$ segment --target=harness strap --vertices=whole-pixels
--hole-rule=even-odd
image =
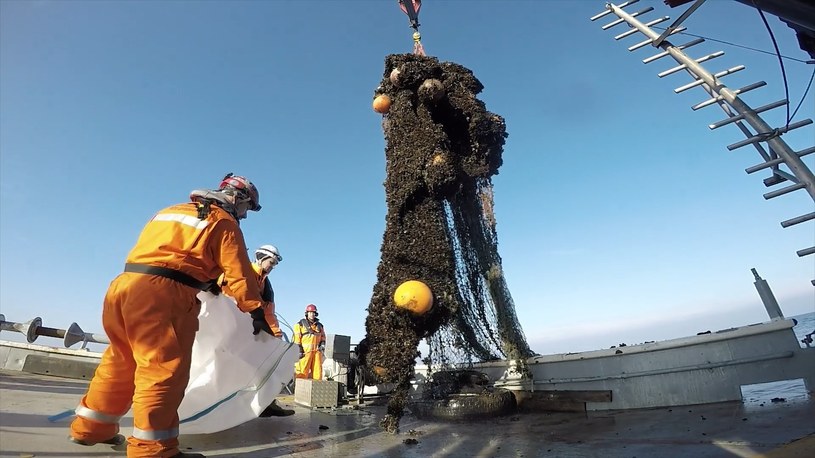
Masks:
[[[262,300],[266,302],[274,302],[274,292],[270,281],[267,276],[264,280],[264,284],[262,288],[261,295]]]
[[[305,333],[313,335],[317,335],[317,331],[316,333],[311,327],[310,324],[306,318],[300,320],[299,325],[300,323],[301,327],[305,328],[307,332]],[[319,322],[315,323],[317,324],[318,331],[322,331],[323,327],[322,323]]]
[[[169,268],[142,264],[126,263],[124,272],[147,274],[167,278],[182,284],[202,291],[208,291],[215,283],[215,281],[202,282],[185,273]]]
[[[211,211],[212,200],[206,199],[198,202],[197,209],[198,215],[198,219],[203,220],[207,218]]]

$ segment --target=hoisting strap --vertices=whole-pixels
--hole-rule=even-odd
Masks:
[[[167,278],[182,284],[203,291],[208,291],[213,285],[215,281],[202,282],[180,271],[164,267],[140,264],[126,263],[124,272],[147,274]]]
[[[307,319],[304,318],[299,321],[300,326],[305,329],[307,334],[316,335],[317,335],[317,331],[316,333],[311,327],[310,324]],[[324,327],[323,326],[319,321],[316,323],[319,332],[323,332]]]
[[[417,30],[420,25],[418,21],[418,13],[421,6],[421,0],[399,0],[400,7],[402,10],[409,18],[411,25],[411,27]]]
[[[426,55],[422,44],[421,43],[421,36],[420,34],[417,30],[413,35],[414,45],[413,54],[421,56],[425,56]]]

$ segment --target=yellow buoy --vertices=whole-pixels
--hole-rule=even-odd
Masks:
[[[433,304],[433,296],[429,287],[423,282],[416,280],[410,280],[403,283],[395,290],[394,297],[394,302],[397,307],[405,309],[415,314],[420,315],[424,314],[432,308]]]

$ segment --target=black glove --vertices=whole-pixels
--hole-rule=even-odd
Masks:
[[[250,314],[253,320],[252,324],[253,328],[253,335],[258,335],[261,330],[266,332],[271,335],[275,335],[274,334],[269,325],[265,320],[264,311],[262,307],[258,307],[257,309],[251,311]]]
[[[208,286],[206,290],[214,295],[217,296],[221,294],[222,290],[220,286],[216,281],[208,282]]]
[[[299,347],[299,357],[302,359],[305,355],[305,351],[301,344]]]

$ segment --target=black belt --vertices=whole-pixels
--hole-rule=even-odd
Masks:
[[[124,272],[138,273],[145,274],[154,275],[170,279],[187,286],[204,291],[210,290],[216,281],[202,282],[180,271],[164,267],[140,264],[126,263]]]

